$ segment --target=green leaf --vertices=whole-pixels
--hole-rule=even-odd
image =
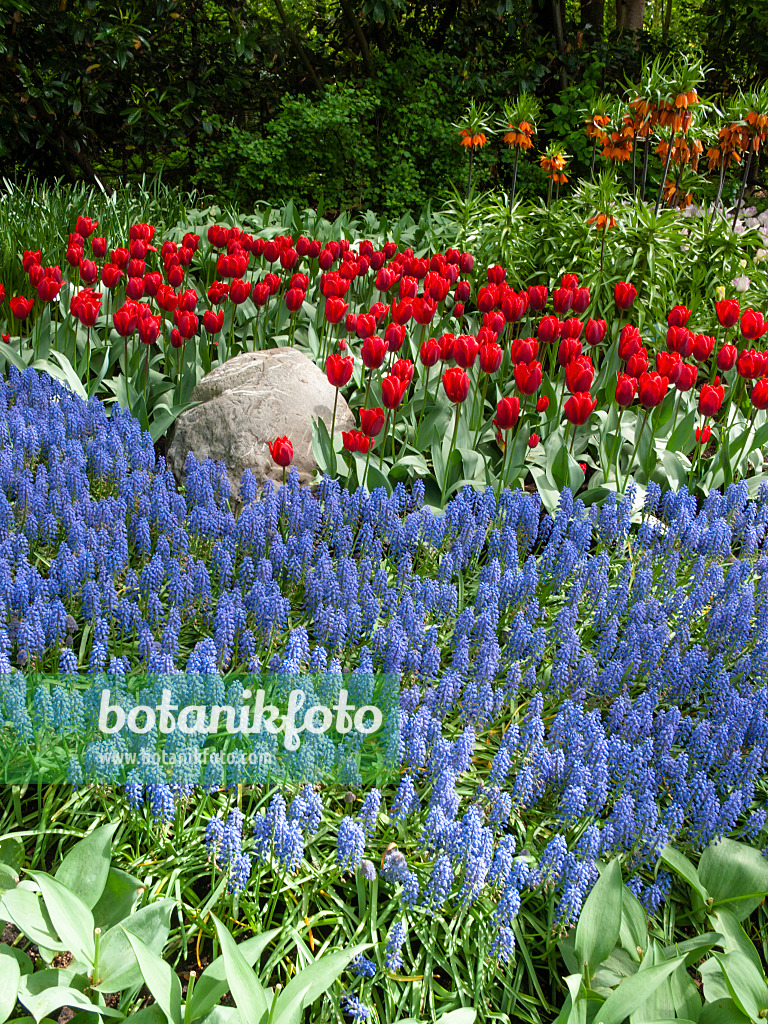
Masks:
[[[553,456],[550,471],[551,479],[560,490],[568,486],[574,494],[584,481],[584,474],[574,457],[570,453],[565,443],[563,443]]]
[[[620,941],[622,946],[632,957],[634,961],[639,961],[638,948],[644,953],[648,945],[648,930],[647,915],[645,909],[630,890],[625,887],[622,893],[622,918],[620,932]]]
[[[27,873],[40,887],[45,904],[57,933],[77,960],[93,966],[95,951],[94,930],[95,926],[91,909],[65,885],[46,873],[28,869]]]
[[[164,405],[156,407],[153,411],[153,418],[150,424],[149,431],[153,441],[156,441],[166,433],[179,416],[189,408],[192,408],[196,403],[192,403],[185,405],[176,405],[170,408]]]
[[[599,1012],[599,1021],[603,1024],[620,1024],[628,1016],[641,1007],[643,1003],[684,962],[684,958],[678,957],[673,960],[649,968],[624,979],[614,992],[606,1000]]]
[[[468,1007],[463,1007],[443,1014],[437,1018],[438,1024],[473,1024],[477,1016],[477,1012],[474,1008]]]
[[[139,893],[143,888],[143,883],[138,879],[119,869],[110,867],[103,893],[93,910],[95,925],[104,932],[120,922],[130,914]]]
[[[77,977],[74,971],[51,968],[22,977],[19,987],[18,999],[38,1023],[52,1012],[65,1006],[112,1018],[123,1019],[124,1015],[116,1010],[95,1005],[78,989],[72,986]]]
[[[764,1011],[768,1011],[768,988],[763,972],[757,969],[751,960],[737,951],[722,955],[718,954],[714,955],[722,969],[730,993],[735,1003],[750,1019],[755,1020],[765,1016]]]
[[[0,917],[14,924],[31,942],[51,950],[60,951],[69,950],[68,946],[59,939],[48,911],[39,895],[26,889],[17,888],[4,892],[0,898]]]
[[[698,1019],[698,1024],[752,1024],[749,1017],[741,1012],[732,999],[722,998],[711,1002],[706,1002]]]
[[[80,377],[66,356],[61,352],[55,350],[50,353],[50,359],[41,359],[31,364],[33,369],[46,372],[51,376],[69,385],[75,394],[87,401],[88,395]]]
[[[700,879],[699,874],[693,864],[682,853],[670,846],[665,846],[660,855],[661,859],[680,877],[689,884],[705,903],[710,894]]]
[[[358,954],[370,948],[371,943],[357,945],[348,949],[324,955],[295,975],[281,993],[278,999],[275,1012],[279,1018],[285,1008],[292,1003],[294,993],[298,990],[307,988],[302,1002],[305,1007],[309,1006],[327,990]]]
[[[20,973],[24,975],[32,973],[34,966],[30,956],[22,950],[4,943],[0,945],[0,953],[10,956],[16,960],[19,965]]]
[[[141,983],[140,966],[134,955],[127,932],[140,939],[152,953],[159,956],[163,952],[170,930],[170,917],[176,901],[163,898],[135,912],[121,925],[114,926],[101,937],[99,963],[100,984],[93,986],[104,992],[118,991]]]
[[[21,976],[19,963],[14,957],[0,950],[0,1024],[8,1020],[15,1007]]]
[[[195,986],[190,1011],[192,1020],[205,1015],[216,1006],[221,998],[229,990],[224,957],[220,956],[209,965],[201,975]],[[253,967],[268,944],[280,933],[280,929],[274,929],[255,936],[241,943],[237,947],[249,967]]]
[[[137,959],[142,976],[150,992],[162,1010],[170,1024],[181,1024],[182,1019],[181,1002],[182,993],[180,980],[170,965],[154,952],[143,940],[123,929]]]
[[[620,864],[617,858],[610,861],[598,878],[584,905],[576,928],[575,949],[579,964],[582,968],[586,966],[590,975],[605,960],[619,940],[622,914],[622,893],[623,887]]]
[[[673,452],[689,449],[695,437],[695,411],[691,410],[682,420],[678,422],[666,445],[666,451]]]
[[[321,473],[327,473],[335,477],[336,457],[327,426],[322,418],[313,419],[313,432],[312,439],[314,455]]]
[[[713,909],[719,905],[726,904],[740,922],[751,914],[768,894],[768,861],[759,850],[746,844],[723,838],[719,843],[709,845],[703,852],[699,866],[699,876],[714,901]]]
[[[224,924],[219,919],[212,915],[225,963],[226,974],[231,994],[238,1009],[243,1024],[259,1024],[268,1017],[269,1011],[265,992],[256,975],[238,948],[232,936]],[[283,994],[288,991],[289,984]]]
[[[722,940],[721,944],[725,952],[738,952],[750,959],[758,970],[762,970],[762,965],[759,953],[743,928],[738,921],[732,910],[722,907],[709,915],[709,920],[720,934]]]
[[[89,909],[93,909],[103,894],[109,871],[111,856],[111,842],[119,823],[113,823],[96,829],[75,845],[62,861],[54,876],[56,880],[61,883],[82,900]]]
[[[25,855],[24,846],[21,840],[15,837],[11,837],[0,841],[0,864],[6,865],[13,870],[14,874],[19,875],[23,866]]]

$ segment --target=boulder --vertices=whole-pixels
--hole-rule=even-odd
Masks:
[[[308,357],[294,348],[287,347],[241,354],[211,371],[195,387],[191,399],[199,404],[183,413],[176,422],[166,454],[167,464],[181,482],[186,457],[191,450],[199,460],[209,458],[225,462],[234,496],[238,495],[242,473],[248,467],[260,484],[268,478],[281,483],[283,470],[272,461],[267,443],[278,437],[287,436],[293,444],[294,454],[292,465],[298,469],[301,483],[311,483],[317,468],[312,447],[312,420],[323,418],[330,432],[336,391],[324,374]],[[354,418],[343,397],[339,395],[336,416],[336,431],[355,429]]]

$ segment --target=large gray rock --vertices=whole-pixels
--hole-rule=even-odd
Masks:
[[[214,369],[197,384],[191,398],[200,404],[184,412],[177,421],[166,456],[168,465],[178,480],[182,479],[185,460],[191,450],[200,461],[206,457],[225,462],[234,496],[238,494],[243,471],[249,467],[259,484],[268,478],[282,482],[282,469],[272,461],[267,443],[278,437],[288,436],[294,447],[293,465],[298,469],[302,483],[310,483],[317,468],[312,449],[312,419],[323,419],[330,432],[335,394],[335,390],[322,371],[306,356],[292,347],[241,354]],[[336,416],[336,431],[355,429],[355,420],[343,397],[339,395]]]

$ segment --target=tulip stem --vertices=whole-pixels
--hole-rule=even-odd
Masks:
[[[661,201],[671,158],[675,135],[675,132],[673,131],[668,144],[666,158],[655,206],[654,216],[658,216]]]
[[[368,374],[365,396],[363,406],[364,410],[368,408],[368,404],[371,382],[371,378],[373,373],[373,369],[369,369]]]
[[[388,431],[388,427],[390,414],[390,410],[388,410],[386,415],[382,441],[380,449],[380,454],[379,469],[381,470],[383,466],[384,449],[386,444],[386,439]]]
[[[744,171],[735,210],[732,225],[732,230],[735,230],[744,195],[747,182],[751,167],[751,164],[754,150],[751,145],[749,151]]]
[[[368,488],[367,479],[368,470],[370,459],[370,457],[373,445],[373,440],[371,437],[368,451],[366,457],[362,486]]]
[[[418,447],[418,441],[421,424],[424,416],[427,396],[428,392],[429,377],[431,369],[431,366],[427,366],[426,371],[422,405],[421,410],[417,424],[416,432],[414,440],[414,447]]]
[[[479,442],[480,434],[482,429],[483,417],[486,399],[488,385],[489,375],[486,373],[483,388],[479,416],[479,422],[477,422],[477,431],[475,439],[475,448]]]
[[[640,430],[637,435],[630,460],[628,464],[627,472],[627,476],[622,487],[621,492],[623,495],[630,477],[632,468],[639,446],[640,441],[651,409],[646,409]],[[617,465],[617,482],[618,480],[618,463]]]
[[[454,427],[447,460],[446,461],[444,478],[441,496],[441,505],[445,505],[445,498],[448,481],[452,455],[454,451],[457,438],[461,404],[456,404]]]
[[[571,438],[570,449],[570,453],[573,454],[573,450],[574,446],[575,438],[577,431],[577,427],[575,423],[573,425],[573,430]]]
[[[618,443],[616,457],[616,463],[615,468],[617,493],[619,490],[620,483],[619,480],[619,471],[620,455],[622,444],[621,423],[625,407],[622,406],[619,413],[616,430],[616,435],[618,439]],[[607,482],[610,472],[610,465],[608,468],[608,474],[606,474],[606,480]]]

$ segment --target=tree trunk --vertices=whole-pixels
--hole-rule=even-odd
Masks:
[[[322,91],[322,86],[294,27],[289,23],[281,0],[274,0],[274,3],[286,31],[294,45],[299,56],[311,80],[314,87],[317,91]]]
[[[626,30],[634,32],[642,31],[643,27],[645,8],[645,0],[616,0],[616,26],[618,30]]]
[[[556,45],[561,63],[560,76],[560,86],[563,90],[567,88],[568,82],[567,73],[564,60],[566,49],[563,22],[564,8],[561,4],[560,0],[550,0],[551,3]]]
[[[602,36],[604,29],[604,0],[581,0],[581,16],[582,28],[586,28],[587,25],[591,26],[596,35]]]
[[[359,46],[366,74],[370,78],[372,75],[372,68],[369,48],[366,39],[359,21],[349,1],[350,0],[340,0],[342,10],[353,31]]]

